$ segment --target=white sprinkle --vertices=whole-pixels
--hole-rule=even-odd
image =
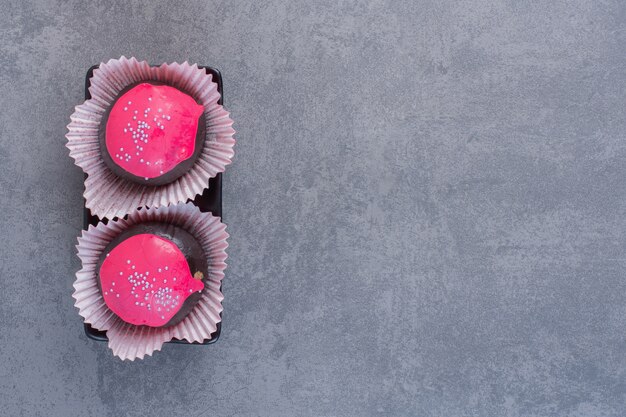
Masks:
[[[166,317],[162,316],[160,317],[163,319]]]
[[[124,107],[124,111],[127,111],[129,109],[126,107]]]
[[[135,269],[135,265],[133,265],[132,264],[131,269]]]
[[[147,177],[145,177],[146,182],[148,180],[150,179]]]
[[[131,105],[133,103],[130,101],[128,101],[128,105]]]
[[[158,268],[158,272],[162,272],[162,269],[160,268]]]
[[[129,260],[127,260],[127,264],[130,264],[132,262]]]
[[[135,305],[139,305],[139,302],[135,302]]]
[[[133,120],[136,120],[138,118],[135,116],[133,116]]]
[[[140,159],[140,163],[143,163],[145,161],[142,159]]]
[[[124,133],[127,133],[128,129],[127,131],[127,128],[122,129],[124,130]]]
[[[162,125],[159,127],[163,130],[164,129],[164,125]]]
[[[105,295],[108,295],[108,292],[105,292]]]
[[[148,101],[151,101],[153,99],[150,97],[149,96]]]
[[[110,255],[111,254],[106,254],[106,257],[109,257]]]
[[[168,266],[165,266],[165,267],[166,272],[169,268]]]
[[[164,278],[163,283],[167,283],[167,280],[165,279]]]
[[[171,117],[169,115],[166,117],[168,121],[169,119],[170,121]]]
[[[176,277],[173,277],[173,281],[176,281]]]
[[[120,294],[116,294],[116,297],[119,298],[120,296]]]

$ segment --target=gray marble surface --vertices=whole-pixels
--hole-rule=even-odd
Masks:
[[[526,1],[316,1],[222,2],[44,1],[0,1],[0,285],[0,415],[5,416],[579,416],[626,416],[626,113],[626,4],[620,0]],[[187,60],[214,66],[223,71],[226,103],[237,128],[236,158],[224,177],[224,213],[231,234],[221,339],[209,348],[168,345],[149,359],[132,363],[116,360],[104,344],[87,340],[71,297],[73,276],[80,266],[73,247],[81,229],[82,175],[64,148],[65,125],[83,94],[83,76],[90,65],[124,54],[155,62]]]

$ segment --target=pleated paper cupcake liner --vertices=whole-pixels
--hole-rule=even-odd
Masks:
[[[211,338],[211,334],[215,332],[220,321],[223,296],[220,290],[220,283],[224,276],[228,233],[218,217],[202,212],[191,203],[167,207],[142,209],[131,213],[128,218],[92,226],[78,238],[78,256],[82,262],[82,269],[77,272],[73,296],[80,315],[95,329],[108,332],[109,346],[115,356],[125,360],[143,359],[145,355],[150,355],[161,348],[164,343],[175,338],[192,342],[202,342]],[[209,268],[204,290],[199,301],[187,317],[177,324],[169,327],[154,327],[133,325],[123,321],[108,308],[98,287],[96,265],[105,247],[117,236],[125,230],[136,224],[154,221],[171,224],[185,229],[195,237],[202,247],[208,259]]]
[[[145,61],[138,61],[134,58],[121,57],[101,64],[94,72],[89,89],[92,98],[75,108],[66,136],[70,155],[88,176],[85,182],[85,193],[86,205],[96,217],[110,219],[123,216],[141,207],[157,207],[184,202],[203,192],[208,186],[209,179],[224,171],[234,155],[234,131],[229,113],[218,102],[220,95],[211,75],[195,64],[183,63],[164,64],[153,68]],[[206,118],[206,139],[201,153],[191,170],[176,180],[163,186],[147,186],[123,179],[114,174],[105,164],[101,156],[98,133],[105,110],[110,107],[121,90],[134,83],[151,80],[162,82],[185,91],[203,105]]]

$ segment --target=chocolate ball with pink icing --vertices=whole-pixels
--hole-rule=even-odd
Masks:
[[[108,308],[124,321],[128,323],[153,327],[165,327],[179,323],[188,315],[200,299],[208,273],[208,260],[201,246],[191,234],[179,227],[162,223],[143,223],[132,227],[119,235],[107,245],[96,266],[99,287]]]
[[[141,184],[156,186],[173,182],[186,173],[193,165],[202,151],[205,138],[205,122],[204,107],[188,94],[174,87],[157,82],[151,81],[133,84],[120,92],[114,102],[105,112],[99,131],[99,138],[101,154],[106,165],[118,176]]]

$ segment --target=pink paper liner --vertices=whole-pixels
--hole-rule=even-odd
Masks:
[[[234,155],[234,132],[229,114],[218,102],[220,96],[212,77],[195,64],[183,63],[164,64],[153,68],[146,62],[123,56],[101,64],[94,72],[89,89],[92,98],[77,106],[68,125],[67,146],[74,161],[88,176],[85,182],[85,193],[86,207],[99,218],[121,217],[141,207],[157,207],[184,202],[203,192],[208,186],[208,180],[224,170]],[[202,153],[189,171],[174,182],[161,186],[145,186],[118,177],[105,165],[101,157],[98,136],[99,126],[106,109],[111,105],[119,92],[128,85],[145,80],[160,81],[184,90],[204,105],[206,118],[206,139]]]
[[[220,283],[224,276],[228,233],[218,217],[201,212],[192,203],[182,205],[137,210],[130,214],[127,220],[112,221],[92,226],[78,238],[78,256],[82,262],[82,269],[77,272],[73,296],[80,315],[95,329],[106,331],[110,348],[114,355],[124,360],[142,359],[160,349],[164,343],[174,338],[194,342],[201,342],[211,338],[211,334],[216,331],[222,309],[223,296],[220,290]],[[119,234],[133,225],[151,221],[164,222],[178,226],[193,234],[204,250],[209,262],[208,276],[205,282],[205,288],[198,303],[186,318],[174,326],[159,328],[133,325],[123,321],[108,308],[97,285],[96,265],[105,247]]]

